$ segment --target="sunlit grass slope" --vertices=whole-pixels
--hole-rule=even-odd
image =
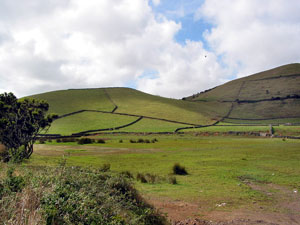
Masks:
[[[117,130],[117,132],[174,132],[177,128],[184,127],[185,125],[163,121],[150,119],[143,118],[142,120],[137,123],[136,123],[131,126],[130,126]]]
[[[92,110],[113,111],[114,107],[113,103],[110,101],[105,92],[105,89],[73,89],[69,90],[63,90],[50,92],[29,96],[35,98],[45,100],[50,104],[49,113],[55,113],[61,115],[81,110]]]
[[[165,98],[148,94],[133,89],[125,88],[111,88],[106,90],[118,107],[116,112],[134,114],[158,118],[166,119],[181,122],[195,124],[210,124],[217,118],[219,118],[226,114],[229,104],[223,107],[219,107],[214,103],[207,103],[197,104],[197,103],[180,100]]]
[[[86,112],[81,113],[62,118],[54,121],[49,129],[48,133],[52,134],[71,135],[72,133],[76,133],[89,130],[94,130],[112,128],[125,125],[134,121],[138,119],[138,117],[127,116],[111,114],[107,113]]]
[[[204,101],[208,103],[218,102],[220,106],[226,102],[233,102],[233,109],[228,118],[253,119],[258,119],[257,123],[262,119],[272,119],[276,120],[280,119],[300,117],[300,64],[296,63],[283,66],[266,71],[242,78],[234,80],[202,93],[201,93],[185,98],[189,101],[193,101],[201,103]],[[287,120],[288,123],[291,120]]]
[[[188,97],[189,100],[220,100],[235,101],[236,99],[243,100],[253,100],[266,99],[274,97],[285,97],[292,94],[300,94],[300,76],[290,76],[293,75],[300,75],[300,62],[295,64],[291,64],[279,67],[266,71],[231,81],[199,95],[192,97]]]

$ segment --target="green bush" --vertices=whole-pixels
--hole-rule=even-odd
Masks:
[[[133,176],[131,172],[129,171],[124,171],[119,174],[127,178],[132,179],[133,179]]]
[[[94,140],[89,138],[81,138],[79,139],[78,139],[77,143],[82,145],[85,144],[90,144],[94,142]]]
[[[188,173],[185,168],[185,167],[180,165],[179,163],[175,163],[172,169],[173,169],[173,174],[180,175],[187,175]]]
[[[107,164],[103,164],[99,169],[99,171],[104,172],[108,172],[110,169],[111,166],[108,162]]]
[[[105,144],[105,140],[101,139],[99,139],[98,138],[97,143]]]
[[[144,143],[144,139],[140,138],[139,138],[137,142],[138,143]]]
[[[13,170],[9,170],[5,178],[0,178],[0,216],[2,224],[28,224],[28,220],[34,216],[35,224],[47,224],[51,225],[58,224],[109,224],[113,225],[130,224],[156,224],[160,225],[167,224],[166,219],[162,216],[140,196],[129,180],[124,175],[114,175],[90,169],[78,167],[66,167],[63,162],[59,168],[46,168],[40,167],[24,178],[20,176],[17,177],[13,175]],[[12,191],[18,191],[18,194]],[[20,214],[21,211],[25,213]]]
[[[169,176],[168,178],[168,182],[171,184],[177,184],[177,180],[175,176]]]

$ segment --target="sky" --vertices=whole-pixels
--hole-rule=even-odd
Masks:
[[[300,62],[300,0],[146,0],[27,0],[21,2],[17,0],[0,0],[0,93],[12,92],[18,97],[50,91],[73,88],[130,87],[149,93],[166,97],[181,98],[216,86],[231,80],[286,64]]]

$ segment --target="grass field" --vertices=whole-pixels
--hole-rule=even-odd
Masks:
[[[182,124],[174,123],[158,120],[143,118],[143,119],[136,123],[130,126],[117,130],[117,132],[136,132],[140,133],[141,132],[173,132],[178,128],[186,126],[187,125]]]
[[[76,133],[89,130],[94,130],[101,129],[112,128],[128,124],[138,119],[138,117],[126,116],[107,113],[89,112],[83,112],[81,113],[62,118],[55,120],[51,126],[48,133],[52,134],[56,134],[69,135],[73,133]]]
[[[136,182],[136,186],[145,196],[157,196],[206,204],[203,210],[214,210],[216,204],[222,202],[228,203],[226,209],[245,207],[251,207],[253,201],[262,203],[268,207],[272,208],[272,200],[258,191],[253,190],[243,183],[243,179],[247,179],[253,182],[277,184],[300,190],[300,168],[299,164],[300,156],[300,140],[290,140],[257,138],[209,137],[195,137],[191,135],[155,135],[149,136],[127,135],[103,135],[94,137],[106,139],[106,144],[78,145],[74,143],[59,144],[54,142],[43,145],[38,145],[31,159],[26,162],[26,166],[38,166],[55,165],[60,161],[63,155],[67,160],[67,165],[98,167],[107,163],[111,164],[111,170],[116,172],[129,171],[135,176],[139,173],[148,173],[163,177],[167,176],[172,172],[171,167],[177,162],[186,167],[190,175],[184,176],[175,176],[179,184],[173,185],[163,181],[153,184]],[[130,143],[130,139],[136,140],[140,138],[149,139],[157,138],[158,142],[149,144],[141,143]]]
[[[59,115],[70,113],[81,110],[92,110],[113,111],[114,107],[113,103],[108,99],[106,94],[104,91],[105,89],[73,89],[71,90],[65,90],[49,92],[41,94],[30,96],[29,97],[45,100],[50,104],[49,113],[55,113]]]
[[[223,105],[217,109],[215,103],[207,103],[199,104],[195,102],[191,102],[160,97],[151,95],[131,89],[125,88],[112,88],[106,90],[118,107],[116,112],[134,114],[158,118],[166,119],[181,122],[196,124],[210,124],[214,119],[226,114],[230,105],[231,104]]]

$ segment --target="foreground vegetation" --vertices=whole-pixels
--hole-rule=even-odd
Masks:
[[[5,224],[45,224],[49,225],[60,224],[122,224],[166,224],[166,220],[151,206],[143,199],[133,187],[131,183],[125,176],[119,175],[114,175],[108,172],[109,168],[105,167],[94,169],[90,169],[78,167],[66,167],[63,160],[59,167],[21,167],[19,165],[14,173],[15,168],[10,165],[7,167],[2,165],[0,184],[0,214],[1,222]]]
[[[45,144],[36,146],[36,150],[31,159],[26,162],[26,166],[46,166],[56,165],[60,160],[62,156],[67,157],[67,165],[72,166],[90,166],[97,168],[109,163],[113,172],[130,172],[135,178],[139,173],[153,175],[159,178],[172,174],[172,168],[177,162],[189,172],[186,176],[175,175],[176,181],[175,185],[165,179],[158,179],[154,182],[142,182],[135,180],[136,187],[144,195],[149,197],[154,196],[164,197],[175,200],[192,201],[200,205],[203,211],[215,209],[215,205],[221,202],[227,202],[226,209],[240,207],[251,207],[253,201],[272,206],[272,201],[266,196],[252,189],[246,184],[245,180],[262,183],[271,183],[286,186],[291,189],[300,189],[300,169],[299,165],[300,155],[299,148],[300,144],[299,140],[239,137],[224,137],[220,136],[214,137],[197,137],[191,134],[179,135],[150,135],[146,136],[136,135],[118,135],[104,134],[92,138],[104,140],[105,143],[94,143],[86,145],[79,145],[75,142],[63,143],[49,142]]]

